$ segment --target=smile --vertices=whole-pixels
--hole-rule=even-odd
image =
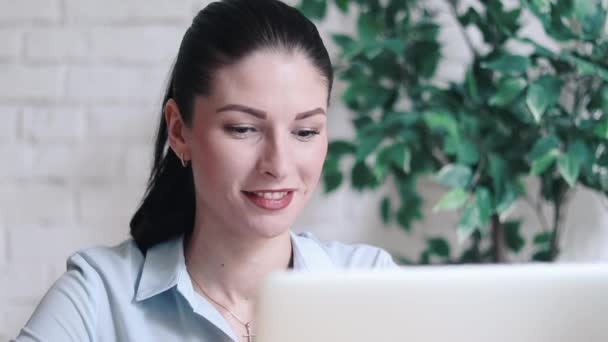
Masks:
[[[286,208],[292,200],[294,191],[254,191],[250,192],[246,191],[243,191],[246,197],[257,206],[263,209],[272,210],[278,210]]]

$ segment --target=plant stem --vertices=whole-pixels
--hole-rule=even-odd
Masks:
[[[491,224],[492,246],[492,257],[494,263],[501,263],[506,262],[505,249],[504,232],[501,225],[498,214],[493,214],[491,218]]]
[[[463,37],[472,54],[473,54],[476,60],[479,56],[479,53],[473,44],[470,38],[465,29],[460,23],[459,19],[458,18],[458,13],[457,8],[458,0],[448,0],[450,11],[457,23]]]
[[[553,223],[553,233],[551,237],[550,248],[550,256],[552,261],[556,259],[560,251],[559,242],[560,242],[562,225],[564,217],[564,208],[566,201],[567,190],[565,190],[557,195],[554,202]]]
[[[544,231],[549,231],[549,226],[547,220],[542,211],[541,203],[539,199],[535,204],[530,197],[526,196],[522,197],[528,205],[532,208],[533,208],[536,214],[538,220],[542,227],[543,232]]]

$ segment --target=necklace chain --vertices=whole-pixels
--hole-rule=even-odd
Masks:
[[[209,295],[196,280],[188,270],[190,277],[198,289],[210,300],[214,303],[219,306],[237,320],[237,321],[248,329],[253,321],[253,320],[246,322],[230,310],[225,306],[218,302]]]

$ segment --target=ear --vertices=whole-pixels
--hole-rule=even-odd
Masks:
[[[164,110],[165,121],[167,126],[168,140],[170,146],[179,157],[183,156],[184,161],[187,161],[191,159],[186,137],[188,129],[184,121],[183,120],[177,104],[173,99],[169,99],[166,104]]]

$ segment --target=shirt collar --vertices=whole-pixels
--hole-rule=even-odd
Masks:
[[[163,292],[177,285],[179,280],[183,278],[190,279],[186,270],[183,243],[183,236],[158,244],[152,247],[147,251],[140,279],[137,288],[135,299],[137,301],[144,300]],[[320,271],[333,269],[333,264],[327,253],[321,246],[319,242],[307,234],[297,234],[290,232],[294,256],[294,271]]]

